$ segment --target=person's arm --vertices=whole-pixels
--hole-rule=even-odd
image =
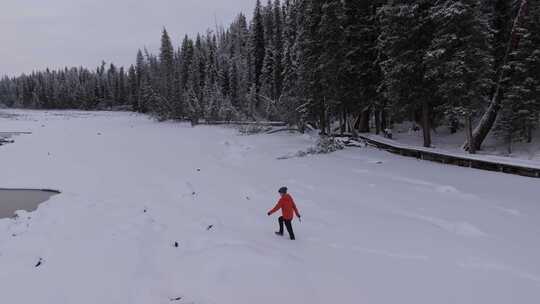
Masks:
[[[292,203],[293,209],[295,213],[298,218],[301,218],[301,216],[299,212],[293,199],[291,197],[291,201]]]
[[[267,213],[268,215],[269,216],[281,209],[282,205],[282,200],[280,199],[274,208]]]

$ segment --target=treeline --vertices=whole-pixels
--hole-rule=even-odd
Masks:
[[[218,28],[195,37],[184,37],[179,47],[175,47],[165,29],[162,34],[160,53],[155,55],[143,50],[138,52],[135,64],[126,71],[113,65],[102,65],[95,71],[80,69],[38,72],[0,81],[0,101],[10,106],[41,108],[104,108],[127,104],[137,111],[151,114],[160,119],[190,119],[194,124],[202,120],[283,120],[302,129],[309,126],[318,129],[323,133],[382,131],[400,121],[415,121],[423,129],[424,146],[430,146],[432,130],[445,125],[454,132],[464,129],[467,138],[464,147],[474,154],[491,131],[510,144],[516,141],[532,141],[532,131],[539,125],[540,100],[540,0],[411,0],[407,1],[375,0],[270,0],[264,5],[257,1],[252,20],[240,14],[228,28]]]
[[[68,68],[55,71],[47,70],[40,72],[34,72],[28,75],[24,75],[14,78],[3,77],[0,81],[0,102],[9,107],[40,109],[82,109],[86,110],[99,109],[109,109],[119,105],[124,105],[133,99],[128,85],[133,75],[126,75],[124,68],[118,68],[113,64],[107,65],[103,63],[95,71],[84,68]]]

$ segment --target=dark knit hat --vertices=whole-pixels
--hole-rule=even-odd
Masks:
[[[288,190],[288,188],[286,187],[281,187],[278,192],[284,194],[286,194]]]

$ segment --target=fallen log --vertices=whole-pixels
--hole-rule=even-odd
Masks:
[[[263,121],[204,121],[199,123],[199,124],[208,125],[243,125],[264,126],[283,127],[287,126],[287,123],[283,122]]]

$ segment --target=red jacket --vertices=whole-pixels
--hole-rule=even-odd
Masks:
[[[270,215],[281,209],[282,211],[283,218],[286,220],[292,220],[294,217],[294,213],[295,213],[297,217],[301,217],[293,199],[289,194],[286,194],[282,197],[281,197],[277,204],[273,209],[269,211],[269,215]]]

